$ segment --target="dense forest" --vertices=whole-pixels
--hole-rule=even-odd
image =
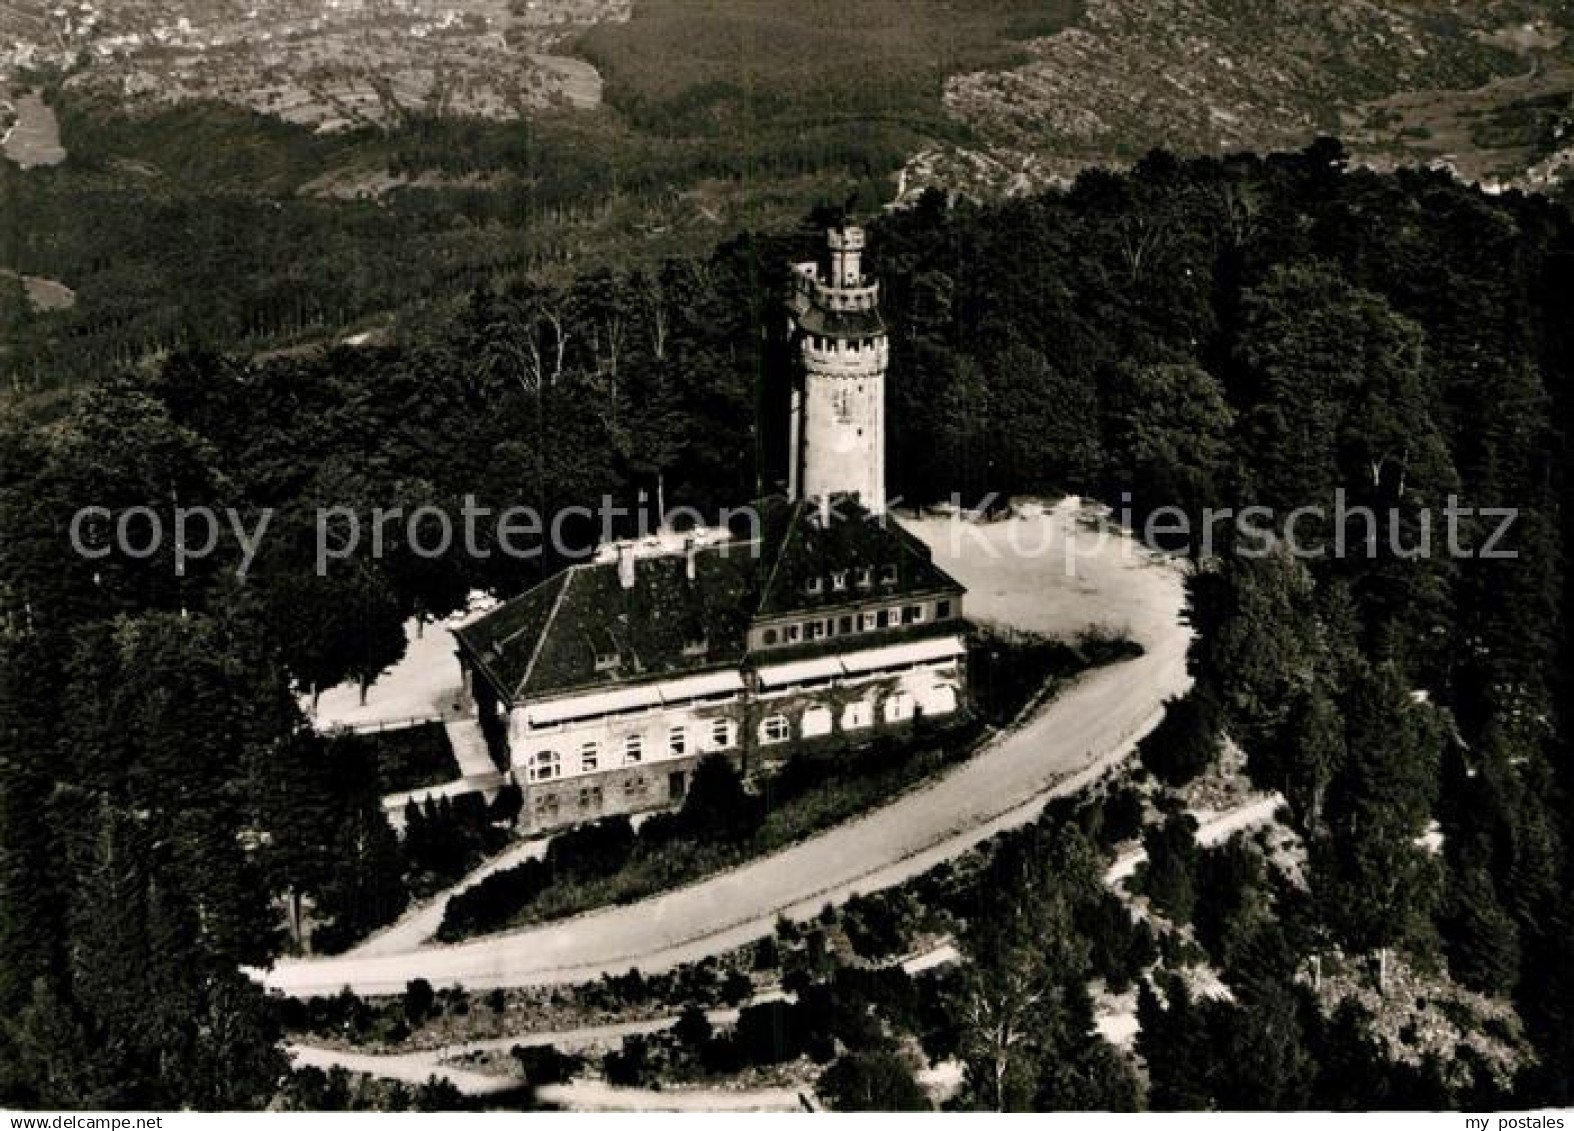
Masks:
[[[1519,507],[1511,559],[1410,558],[1392,550],[1308,562],[1279,553],[1200,560],[1190,587],[1197,688],[1177,714],[1205,759],[1223,733],[1240,743],[1257,784],[1282,790],[1310,853],[1306,893],[1293,897],[1236,860],[1204,926],[1238,1004],[1205,1007],[1159,977],[1142,1006],[1151,1106],[1375,1106],[1423,1103],[1568,1103],[1574,1096],[1574,967],[1565,937],[1574,917],[1574,839],[1563,705],[1569,702],[1566,457],[1574,228],[1562,207],[1541,197],[1488,197],[1439,173],[1350,171],[1336,142],[1293,155],[1181,161],[1156,152],[1127,173],[1087,172],[1069,190],[985,208],[930,198],[873,222],[870,242],[892,329],[890,492],[909,501],[1068,491],[1153,508],[1331,505],[1332,492],[1397,515],[1412,546],[1428,508]],[[474,587],[512,594],[561,563],[455,552],[433,561],[400,547],[314,571],[311,508],[525,503],[542,509],[655,494],[702,508],[746,502],[776,483],[783,353],[774,295],[788,261],[816,249],[826,213],[642,269],[473,288],[448,317],[409,319],[388,344],[244,360],[191,347],[129,370],[111,365],[70,397],[10,405],[0,428],[0,759],[0,1102],[30,1106],[257,1106],[271,1101],[285,1075],[275,1014],[237,969],[296,945],[286,907],[308,904],[334,947],[397,915],[418,870],[384,820],[362,752],[314,735],[292,693],[373,676],[401,654],[405,618],[447,613]],[[1351,1048],[1360,1018],[1322,1018],[1294,977],[1308,955],[1394,953],[1515,1004],[1537,1056],[1507,1091],[1488,1097],[1367,1054],[1358,1071],[1311,1073],[1306,1064]],[[968,937],[980,1009],[1024,961],[1075,972],[1115,961],[1078,928],[1094,848],[1049,828],[1000,853],[1001,887],[1021,897]],[[233,507],[249,528],[271,507],[270,537],[243,580],[232,545],[178,574],[170,553],[84,561],[64,535],[79,506],[192,506]],[[1078,1007],[1033,1020],[1025,1054],[987,1089],[989,1050],[960,1042],[979,1106],[1134,1102]],[[1246,1051],[1300,1065],[1279,1092],[1251,1092],[1237,1066]],[[1420,843],[1435,820],[1442,852]]]
[[[757,0],[746,8],[710,0],[641,5],[633,21],[593,29],[577,47],[606,73],[607,105],[594,112],[557,108],[507,122],[448,118],[409,108],[395,130],[370,127],[323,133],[215,102],[131,103],[51,76],[40,76],[71,157],[61,166],[22,171],[0,160],[0,267],[59,280],[78,293],[74,309],[39,313],[0,275],[0,391],[52,389],[194,344],[241,352],[315,345],[385,326],[389,318],[447,320],[455,297],[524,277],[569,281],[589,265],[627,270],[675,254],[705,254],[735,229],[788,224],[821,197],[847,197],[875,206],[911,151],[935,137],[965,137],[942,111],[942,86],[950,72],[1014,62],[1028,39],[1069,23],[1081,7],[1073,0],[998,0],[960,5],[867,0],[859,5]]]

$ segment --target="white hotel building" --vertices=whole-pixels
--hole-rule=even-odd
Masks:
[[[593,561],[568,569],[456,633],[467,689],[476,701],[494,753],[525,793],[524,820],[537,829],[673,804],[683,798],[694,764],[709,753],[725,753],[748,772],[807,748],[855,752],[875,734],[910,727],[915,719],[951,716],[967,703],[962,588],[934,563],[924,545],[885,519],[883,460],[886,332],[878,310],[878,286],[861,275],[862,231],[846,227],[829,233],[829,264],[797,264],[788,308],[800,365],[792,396],[789,496],[759,503],[758,538],[702,530],[604,546]]]

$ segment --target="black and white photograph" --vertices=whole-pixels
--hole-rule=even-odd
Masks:
[[[151,1131],[234,1112],[302,1117],[885,1113],[1081,1113],[1380,1113],[1455,1131],[1559,1131],[1574,1117],[1574,12],[1570,0],[0,0],[0,1104],[9,1128]]]

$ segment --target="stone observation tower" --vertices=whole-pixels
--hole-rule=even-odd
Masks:
[[[703,759],[721,756],[749,774],[813,749],[853,756],[877,735],[909,733],[918,721],[954,718],[968,710],[965,589],[934,562],[929,546],[897,524],[884,522],[884,389],[889,341],[878,308],[878,287],[862,274],[863,231],[842,226],[831,230],[823,262],[795,264],[785,302],[793,352],[790,498],[764,497],[749,535],[699,528],[610,544],[454,633],[488,752],[521,792],[521,819],[531,831],[558,829],[615,814],[682,806]]]
[[[861,262],[866,237],[860,227],[844,226],[829,230],[827,264],[812,262],[794,264],[793,289],[788,301],[791,333],[798,359],[791,398],[788,494],[793,501],[815,501],[826,508],[835,495],[853,495],[871,515],[885,513],[884,442],[884,378],[888,363],[888,338],[879,310],[879,283],[863,276]]]

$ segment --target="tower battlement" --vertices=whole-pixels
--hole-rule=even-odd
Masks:
[[[862,284],[861,265],[861,255],[865,246],[865,234],[862,228],[851,226],[828,229],[827,242],[830,252],[830,276],[828,282],[833,289],[856,287]]]
[[[827,239],[828,245],[833,251],[852,250],[860,251],[864,249],[866,237],[863,228],[856,226],[846,226],[839,228],[832,228],[827,231]]]

